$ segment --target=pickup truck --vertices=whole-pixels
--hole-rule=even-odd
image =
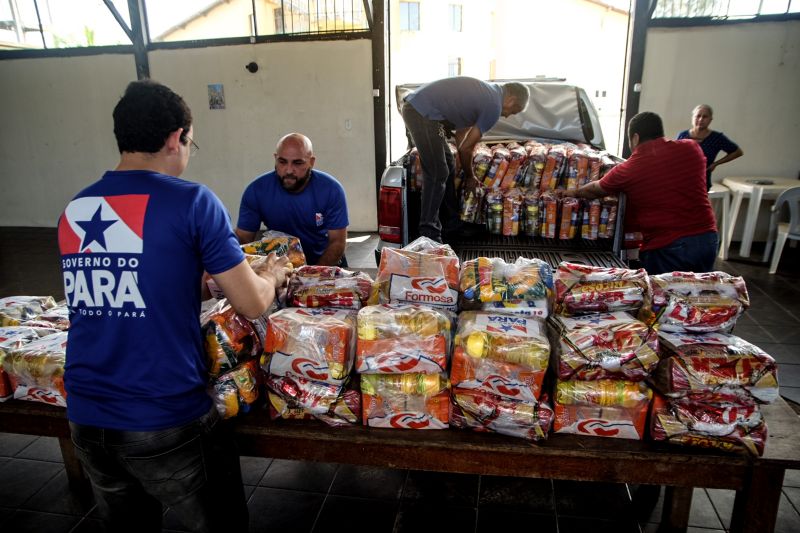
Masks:
[[[567,142],[585,144],[598,151],[606,149],[596,110],[583,89],[573,85],[543,81],[513,80],[525,83],[530,91],[530,100],[525,112],[500,119],[495,126],[483,136],[482,142],[488,144],[516,141],[522,143],[532,140],[548,143]],[[600,266],[623,266],[621,259],[623,238],[624,196],[620,199],[614,235],[607,239],[589,240],[578,238],[568,240],[550,239],[539,237],[490,235],[485,231],[474,231],[450,243],[463,261],[480,256],[500,257],[512,262],[519,256],[542,258],[554,266],[562,260]],[[375,252],[378,264],[382,247],[402,247],[416,238],[419,215],[420,192],[410,187],[413,159],[410,150],[399,159],[388,166],[383,172],[380,185],[378,205],[379,242]],[[408,84],[396,86],[396,99],[399,107],[405,97],[420,84]]]

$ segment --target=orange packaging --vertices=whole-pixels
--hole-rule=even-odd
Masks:
[[[454,351],[450,375],[451,383],[463,388],[483,390],[505,398],[530,402],[536,402],[542,393],[542,385],[546,372],[546,363],[544,369],[536,370],[524,365],[486,358],[475,358],[466,354],[463,347],[457,346]]]
[[[426,337],[414,337],[410,336],[369,340],[359,339],[357,343],[356,358],[356,371],[360,373],[384,373],[388,374],[405,373],[433,373],[437,374],[446,370],[447,366],[447,340],[442,334]]]
[[[556,232],[556,224],[558,207],[558,203],[555,197],[551,194],[545,193],[541,197],[545,214],[545,222],[540,235],[545,238],[555,238]]]
[[[450,422],[450,390],[445,390],[435,395],[427,397],[408,395],[402,405],[396,404],[389,399],[382,396],[369,394],[362,392],[361,397],[363,408],[362,414],[364,425],[369,427],[404,429],[448,429]]]
[[[510,154],[510,161],[504,177],[500,184],[500,188],[507,189],[514,187],[516,183],[517,174],[527,158],[527,151],[521,146],[517,145],[512,148],[509,148]]]
[[[643,440],[645,433],[645,425],[649,404],[645,403],[638,407],[632,408],[577,405],[563,405],[555,402],[555,415],[553,429],[555,433],[566,433],[605,437],[622,438],[637,440]]]

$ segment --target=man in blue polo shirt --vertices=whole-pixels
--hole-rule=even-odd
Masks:
[[[473,174],[472,163],[472,152],[484,133],[493,127],[501,115],[505,117],[524,111],[530,97],[528,87],[519,83],[489,83],[469,77],[452,77],[431,82],[420,87],[406,97],[401,112],[404,122],[419,153],[423,175],[423,180],[419,227],[419,234],[442,242],[442,224],[449,225],[456,213],[439,214],[448,184],[454,174],[454,160],[446,139],[453,131],[464,176],[464,188],[473,188],[479,185]]]
[[[281,138],[277,145],[275,155],[275,170],[257,178],[245,189],[241,201],[236,233],[241,243],[252,242],[263,222],[267,229],[280,231],[298,237],[301,242],[307,263],[313,265],[346,266],[343,261],[347,236],[348,216],[344,189],[336,179],[329,174],[313,169],[315,159],[311,142],[306,136],[298,133],[292,133]]]
[[[222,423],[207,391],[208,372],[199,319],[204,273],[211,275],[237,312],[254,319],[266,311],[285,282],[288,259],[271,256],[257,273],[249,266],[240,249],[224,206],[206,186],[179,179],[196,147],[191,112],[182,98],[165,86],[148,80],[132,82],[113,111],[114,131],[120,153],[119,165],[75,196],[57,222],[65,295],[71,313],[64,377],[67,394],[67,415],[76,452],[91,482],[99,514],[108,531],[160,531],[164,506],[169,506],[189,531],[247,531],[248,513],[233,435]]]

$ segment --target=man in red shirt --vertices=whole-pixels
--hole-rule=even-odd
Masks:
[[[625,223],[625,232],[641,232],[643,240],[640,256],[643,266],[651,275],[675,271],[707,272],[713,270],[718,241],[715,218],[706,190],[705,157],[696,142],[680,140],[676,141],[665,138],[662,120],[656,113],[642,112],[632,117],[628,129],[629,140],[633,153],[629,159],[616,167],[598,181],[592,182],[574,191],[564,191],[561,195],[592,199],[621,192],[627,195]]]

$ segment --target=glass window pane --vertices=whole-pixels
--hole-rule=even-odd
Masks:
[[[72,0],[68,2],[60,1],[38,2],[39,12],[44,32],[45,41],[48,48],[62,48],[115,45],[130,45],[131,41],[110,11],[102,1],[94,0]],[[127,3],[123,1],[118,1],[113,3],[124,20],[129,21]]]
[[[230,37],[248,37],[251,33],[250,23],[252,12],[252,1],[220,2],[214,0],[146,0],[146,7],[150,41],[155,42],[165,42],[210,39]],[[270,19],[257,18],[256,21],[259,26]]]
[[[419,3],[414,3],[410,4],[410,8],[411,6],[410,13],[410,29],[417,31],[420,29],[419,10]]]
[[[761,6],[761,10],[759,14],[765,15],[772,14],[782,14],[786,13],[788,9],[789,1],[787,0],[763,0]]]
[[[409,2],[400,2],[400,30],[410,30],[409,23]]]
[[[4,0],[0,5],[0,40],[10,48],[42,48],[43,44],[41,34],[39,30],[39,24],[33,0],[18,0],[14,2]]]

